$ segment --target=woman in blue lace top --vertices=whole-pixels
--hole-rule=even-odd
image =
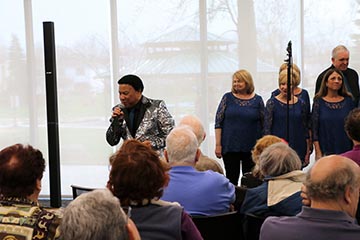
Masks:
[[[279,75],[279,94],[269,99],[266,104],[265,121],[265,134],[271,134],[287,140],[289,144],[298,154],[304,166],[308,165],[309,161],[310,151],[309,126],[309,108],[303,100],[293,95],[293,91],[290,91],[291,95],[289,101],[289,133],[287,133],[287,124],[286,126],[287,118],[287,69],[281,71]],[[292,84],[299,81],[299,73],[292,71]]]
[[[295,64],[293,63],[292,65],[291,72],[297,72],[299,75],[299,77],[295,79],[293,79],[293,94],[297,97],[304,101],[308,109],[309,114],[308,118],[309,122],[309,128],[310,126],[311,119],[310,112],[310,99],[309,94],[307,90],[303,88],[300,88],[299,86],[301,82],[301,76],[299,67]],[[280,66],[279,71],[279,75],[282,71],[287,70],[288,64],[289,63],[284,63]],[[272,97],[274,97],[281,93],[280,92],[279,88],[270,93]]]
[[[215,153],[218,158],[223,158],[227,178],[235,185],[238,185],[240,173],[240,162],[242,162],[242,173],[250,172],[254,164],[251,158],[251,151],[255,144],[257,139],[261,138],[263,134],[264,106],[262,97],[254,93],[254,86],[251,74],[245,70],[239,70],[233,74],[232,87],[231,92],[227,92],[222,98],[218,107],[215,120],[215,130],[216,144]]]
[[[326,155],[343,153],[352,149],[352,144],[344,129],[344,120],[350,111],[355,107],[351,95],[347,90],[343,82],[344,77],[341,71],[334,68],[328,70],[324,75],[319,92],[315,95],[312,110],[312,120],[313,138],[315,150],[315,158],[316,160]]]

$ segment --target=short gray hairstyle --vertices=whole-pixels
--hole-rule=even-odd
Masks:
[[[348,52],[349,54],[349,50],[345,47],[347,46],[341,45],[339,45],[335,47],[332,51],[332,58],[336,58],[338,53],[338,52],[343,51]]]
[[[270,176],[274,177],[278,176],[297,170],[301,170],[302,164],[300,159],[297,154],[293,149],[283,142],[279,142],[271,145],[264,150],[261,154],[259,158],[259,165],[261,173],[265,176]]]
[[[198,147],[198,142],[196,137],[192,130],[189,126],[178,126],[173,129],[169,134],[166,139],[166,149],[168,157],[170,163],[175,162],[185,162],[194,163],[196,154]]]
[[[127,224],[127,217],[121,207],[118,199],[107,189],[100,189],[82,194],[72,201],[65,209],[60,227],[61,239],[66,240],[100,240],[104,239],[111,240],[128,240],[129,238],[126,226]]]

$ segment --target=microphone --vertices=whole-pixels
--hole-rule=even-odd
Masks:
[[[291,39],[288,43],[287,49],[286,49],[288,53],[288,54],[290,58],[292,54],[292,46]]]
[[[120,123],[121,123],[123,122],[123,118],[120,119],[120,116],[114,116],[116,117],[111,117],[110,122],[116,121]],[[119,104],[117,105],[114,107],[113,106],[113,111],[116,107],[120,108],[121,111],[124,112],[124,107]]]

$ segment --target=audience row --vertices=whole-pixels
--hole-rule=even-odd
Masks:
[[[70,203],[63,211],[49,210],[39,207],[38,198],[41,188],[41,181],[45,167],[45,162],[41,152],[31,146],[16,145],[10,146],[0,151],[0,225],[2,229],[1,236],[14,236],[18,238],[41,239],[204,239],[190,216],[201,215],[210,216],[232,211],[236,200],[236,187],[221,173],[205,169],[195,170],[201,159],[217,167],[216,161],[203,155],[199,148],[206,135],[198,118],[188,115],[167,136],[163,160],[151,147],[136,140],[126,140],[109,161],[111,167],[106,188],[81,195]],[[301,234],[304,230],[296,223],[302,221],[317,239],[325,239],[326,234],[322,234],[323,224],[310,224],[315,215],[319,215],[323,221],[332,226],[332,236],[352,238],[360,235],[360,226],[356,223],[355,214],[359,200],[360,180],[360,167],[353,161],[343,156],[333,155],[321,158],[306,175],[301,169],[302,165],[298,154],[283,140],[274,136],[266,136],[259,140],[252,152],[255,166],[253,177],[258,181],[253,188],[247,188],[245,198],[239,209],[241,214],[253,213],[264,217],[273,216],[293,216],[286,218],[267,218],[261,231],[261,239],[289,239],[285,236],[299,235],[299,239],[304,239]],[[354,110],[347,120],[346,128],[354,143],[358,143],[358,133],[359,110]],[[302,207],[301,186],[310,206]],[[338,222],[346,222],[349,232],[344,232],[344,225]],[[284,224],[283,233],[276,226]],[[326,183],[327,189],[321,190],[322,183]]]

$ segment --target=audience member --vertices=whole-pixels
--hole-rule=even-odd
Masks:
[[[358,108],[354,108],[348,115],[345,120],[345,130],[347,134],[352,141],[354,146],[352,150],[349,151],[342,154],[341,155],[348,158],[352,159],[354,161],[360,166],[360,109]]]
[[[181,120],[180,119],[179,126],[185,125],[190,126],[197,138],[199,147],[200,147],[206,136],[206,133],[200,119],[195,116],[190,115],[186,115]],[[212,170],[221,174],[225,174],[224,173],[222,166],[215,160],[203,154],[199,148],[200,154],[199,160],[196,163],[195,168],[199,171],[201,171]]]
[[[179,202],[184,207],[185,211],[191,215],[213,215],[228,212],[232,204],[235,200],[235,186],[224,176],[216,172],[210,171],[201,172],[196,170],[195,166],[200,154],[196,137],[192,131],[188,126],[180,126],[173,129],[169,134],[166,140],[166,149],[164,153],[165,158],[171,164],[170,175],[170,180],[169,185],[165,188],[162,200]]]
[[[352,146],[351,140],[348,137],[344,129],[344,119],[354,107],[354,105],[350,95],[347,91],[343,83],[344,76],[341,71],[335,68],[332,68],[327,71],[322,82],[319,92],[315,95],[312,110],[312,127],[313,141],[315,149],[315,158],[316,160],[324,156],[334,154],[339,154],[351,150]]]
[[[304,206],[299,214],[293,217],[270,217],[266,219],[262,226],[260,236],[260,240],[275,239],[279,240],[286,239],[302,240],[313,239],[322,240],[337,239],[358,240],[360,235],[360,227],[354,219],[359,200],[360,182],[360,168],[356,163],[345,157],[333,155],[319,159],[307,173],[305,184],[307,195],[310,200],[310,207]]]
[[[160,200],[163,193],[163,189],[167,186],[169,179],[167,163],[160,160],[158,154],[148,146],[136,140],[127,140],[115,154],[111,159],[111,168],[109,176],[108,187],[119,200],[123,207],[132,206],[131,218],[136,225],[142,240],[162,239],[167,240],[176,239],[193,240],[202,239],[201,235],[189,216],[178,203],[172,203]]]
[[[277,215],[281,216],[284,215],[291,216],[300,212],[302,204],[302,199],[300,195],[302,183],[305,179],[305,175],[301,170],[301,162],[295,151],[286,144],[281,142],[282,143],[276,143],[266,148],[260,156],[259,160],[260,170],[262,175],[265,176],[264,183],[257,187],[253,188],[247,190],[244,202],[241,208],[241,213],[249,213],[261,216]]]
[[[61,220],[55,212],[51,212],[39,206],[38,198],[41,190],[41,182],[45,168],[45,161],[41,152],[29,145],[17,144],[7,147],[0,151],[0,239],[56,239],[59,235],[58,226]]]
[[[257,139],[261,138],[263,134],[264,108],[263,98],[255,93],[253,80],[251,74],[245,70],[239,70],[233,74],[232,81],[232,87],[231,92],[225,93],[220,102],[216,113],[215,124],[215,142],[216,140],[215,155],[219,158],[223,158],[226,176],[236,187],[240,176],[240,162],[243,175],[252,169],[254,165],[251,158],[251,151],[255,144]]]
[[[309,134],[310,110],[304,101],[293,95],[292,87],[290,91],[290,96],[288,96],[288,92],[287,79],[288,75],[287,70],[283,70],[279,75],[278,81],[280,93],[274,97],[272,97],[267,101],[266,106],[264,130],[264,133],[268,135],[271,134],[287,140],[290,146],[296,151],[302,162],[303,167],[304,166],[308,165],[310,154],[310,138]],[[299,82],[300,74],[294,71],[292,74],[292,85],[296,82]],[[283,125],[287,122],[288,126]]]
[[[285,141],[280,138],[276,136],[272,135],[265,135],[257,141],[252,151],[252,160],[254,161],[255,165],[252,171],[244,174],[241,179],[241,187],[249,188],[253,188],[258,186],[262,184],[264,176],[261,173],[259,165],[259,157],[262,152],[269,146],[275,143]]]
[[[342,45],[337,45],[332,51],[332,55],[331,59],[332,65],[328,68],[323,71],[318,77],[316,82],[315,95],[318,93],[321,87],[321,84],[324,78],[325,73],[330,69],[334,69],[335,68],[341,71],[344,76],[343,81],[344,79],[344,84],[348,92],[352,94],[355,106],[359,106],[359,79],[358,74],[355,70],[348,67],[349,63],[349,59],[350,53],[346,47]]]
[[[111,123],[106,133],[106,139],[109,144],[113,146],[119,143],[121,138],[124,140],[129,139],[136,139],[150,146],[155,150],[162,151],[165,146],[165,140],[167,135],[174,126],[174,121],[167,109],[164,101],[149,99],[142,94],[144,87],[141,79],[135,75],[125,75],[118,81],[119,87],[119,98],[121,103],[113,107],[112,117],[110,118]]]
[[[136,240],[140,240],[140,235],[135,225],[132,221],[124,212],[121,207],[118,199],[107,189],[99,189],[87,193],[81,194],[66,207],[63,214],[62,223],[60,226],[61,239],[68,240]]]

